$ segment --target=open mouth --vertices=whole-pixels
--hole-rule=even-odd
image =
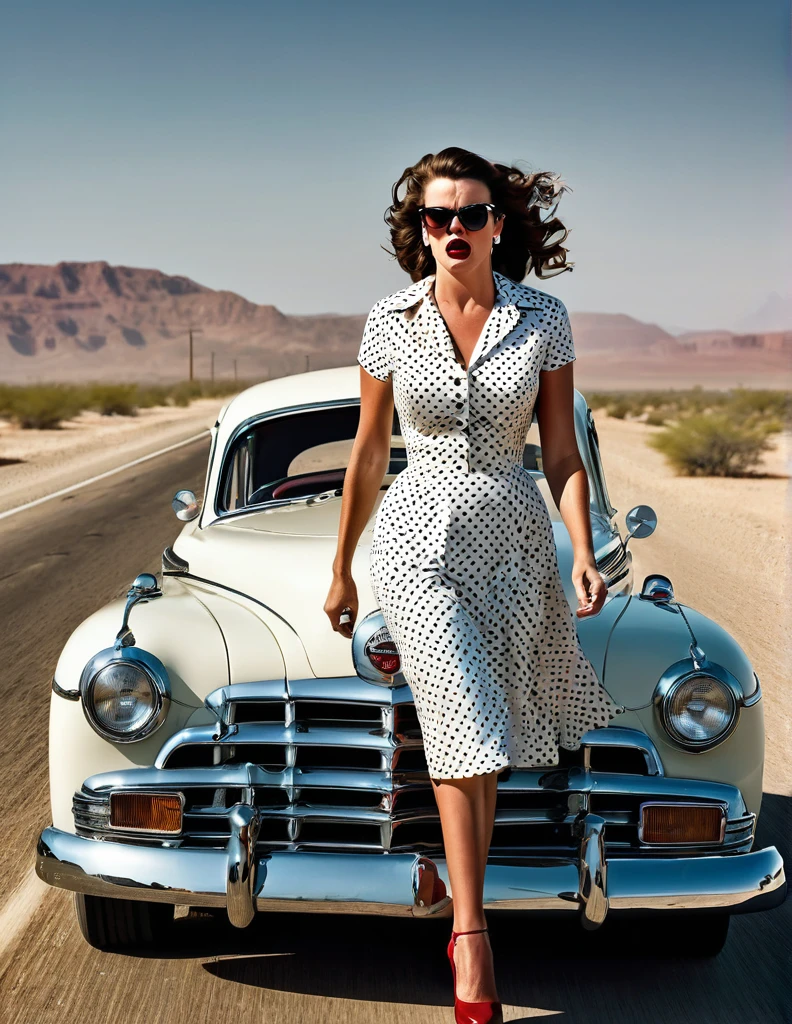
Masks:
[[[446,249],[447,254],[455,258],[465,258],[470,254],[471,250],[470,244],[460,239],[456,239],[449,242]]]

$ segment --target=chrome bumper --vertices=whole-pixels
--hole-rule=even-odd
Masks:
[[[362,854],[292,851],[255,855],[259,816],[254,807],[242,803],[234,808],[232,835],[225,849],[167,848],[85,838],[50,827],[43,831],[37,843],[36,874],[53,886],[94,895],[187,905],[226,907],[232,924],[244,928],[259,910],[411,916],[449,916],[452,912],[445,861],[412,854]],[[742,854],[686,857],[615,857],[605,861],[602,818],[590,813],[581,819],[579,857],[492,858],[486,870],[484,901],[486,910],[529,911],[578,911],[583,928],[598,928],[609,912],[723,908],[734,914],[764,910],[782,904],[787,890],[783,861],[775,846]]]

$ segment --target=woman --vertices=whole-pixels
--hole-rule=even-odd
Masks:
[[[453,146],[408,168],[393,188],[393,203],[387,216],[397,259],[415,283],[377,302],[368,316],[358,358],[361,368],[361,420],[345,478],[337,552],[325,610],[335,630],[351,638],[359,607],[350,568],[353,553],[380,490],[390,457],[393,408],[396,403],[409,464],[387,490],[377,513],[370,558],[371,585],[413,693],[442,829],[455,920],[448,952],[454,979],[456,1021],[480,1023],[502,1021],[483,906],[484,873],[493,829],[498,775],[509,767],[558,763],[558,746],[578,750],[583,732],[608,724],[616,709],[582,650],[560,576],[549,513],[536,483],[521,462],[536,404],[544,473],[574,546],[573,578],[582,617],[599,613],[607,590],[594,559],[587,476],[577,448],[573,418],[573,344],[566,308],[558,298],[520,283],[531,268],[541,278],[566,270],[563,225],[550,214],[542,221],[538,209],[551,207],[559,190],[557,176],[529,175]]]

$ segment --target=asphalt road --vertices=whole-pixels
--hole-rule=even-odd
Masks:
[[[47,750],[49,683],[61,649],[73,629],[96,608],[125,593],[137,572],[159,572],[161,552],[181,530],[169,502],[179,487],[202,491],[209,438],[0,522],[0,697],[3,721],[0,870],[0,1020],[8,1024],[87,1021],[120,1024],[298,1022],[452,1024],[451,979],[444,951],[449,923],[331,915],[261,915],[249,931],[237,932],[213,914],[179,919],[173,946],[135,955],[100,954],[85,943],[77,928],[71,894],[44,886],[33,873],[35,839],[49,820]],[[649,1022],[653,1024],[773,1024],[791,1019],[786,1000],[792,915],[789,902],[769,913],[733,917],[727,946],[716,959],[696,961],[675,957],[671,932],[657,953],[657,925],[645,922],[627,928],[611,920],[598,932],[584,933],[573,919],[556,926],[532,917],[519,928],[491,920],[497,972],[507,1020],[524,1021],[545,1015],[588,1024]],[[776,844],[789,862],[789,799],[765,794],[756,846]]]

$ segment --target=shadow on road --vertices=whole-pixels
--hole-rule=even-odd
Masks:
[[[685,921],[670,914],[628,921],[611,915],[597,931],[584,932],[572,911],[568,920],[528,914],[517,923],[513,916],[490,912],[489,921],[501,997],[508,1006],[568,1015],[571,1020],[603,1021],[669,1020],[710,1024],[729,1022],[773,1024],[784,1020],[783,959],[789,953],[790,900],[785,905],[765,913],[733,916],[725,949],[712,959],[679,956],[674,936],[682,937]],[[176,922],[174,946],[137,955],[168,959],[199,958],[206,973],[231,983],[304,995],[398,1004],[451,1007],[451,979],[445,952],[451,922],[345,915],[260,914],[244,933],[229,926],[224,912],[202,912]],[[755,849],[775,842],[788,864],[790,799],[765,793]]]

